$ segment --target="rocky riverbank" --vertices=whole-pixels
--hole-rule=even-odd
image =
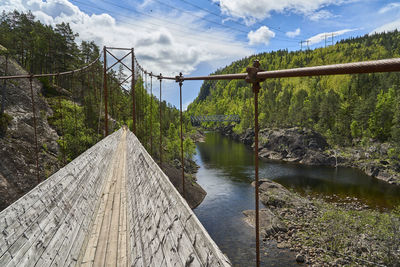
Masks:
[[[262,179],[259,184],[260,200],[266,207],[260,211],[260,222],[261,234],[264,241],[275,240],[278,248],[291,250],[297,252],[296,261],[301,262],[314,266],[341,266],[376,265],[397,266],[400,261],[400,209],[383,213],[371,210],[366,206],[358,203],[353,198],[346,202],[336,203],[328,203],[320,199],[306,198],[288,190],[281,185],[266,179]],[[244,211],[245,221],[254,226],[254,211]]]
[[[204,132],[199,129],[195,129],[197,130],[189,137],[196,143],[201,142],[199,143],[205,142],[205,137]]]
[[[369,175],[392,184],[400,185],[400,160],[390,155],[391,146],[387,143],[372,142],[367,148],[358,146],[338,148],[332,148],[323,136],[312,130],[295,127],[284,129],[261,129],[259,133],[259,156],[266,159],[287,161],[310,165],[338,166],[358,168]],[[226,126],[215,129],[224,135],[232,138],[254,148],[254,129],[249,129],[239,135],[232,130],[233,126]]]
[[[193,209],[200,205],[204,199],[207,193],[196,181],[197,180],[195,174],[198,168],[197,164],[193,161],[189,160],[185,160],[185,198],[189,206]],[[172,164],[163,164],[163,170],[177,190],[179,191],[181,195],[183,194],[182,185],[182,172],[181,165],[179,161],[175,160]]]

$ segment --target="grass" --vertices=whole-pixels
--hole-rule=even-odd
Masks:
[[[309,225],[309,227],[303,227],[298,231],[299,242],[307,247],[320,248],[326,252],[324,256],[326,261],[330,262],[335,258],[345,256],[356,265],[361,263],[372,262],[382,264],[389,266],[399,266],[400,260],[400,207],[388,212],[381,212],[373,210],[363,210],[359,211],[336,207],[335,205],[318,200],[314,200],[314,205],[318,208],[319,212],[312,218],[304,217],[299,220],[300,224],[305,225]]]

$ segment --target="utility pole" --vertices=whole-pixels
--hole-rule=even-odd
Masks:
[[[306,43],[306,41],[300,41],[301,49],[301,51],[303,47],[303,43]]]

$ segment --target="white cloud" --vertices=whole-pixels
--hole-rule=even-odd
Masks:
[[[384,32],[388,32],[393,31],[397,29],[399,30],[400,28],[400,19],[393,21],[389,23],[383,25],[375,29],[371,32],[369,33],[371,34]]]
[[[400,3],[391,3],[387,5],[382,8],[377,12],[380,14],[387,13],[387,12],[395,10],[400,8]]]
[[[293,38],[299,35],[300,35],[301,31],[300,28],[298,28],[294,31],[292,31],[286,32],[286,36],[291,37],[289,38]]]
[[[219,3],[222,13],[237,18],[241,18],[250,24],[258,20],[264,19],[270,16],[272,12],[282,13],[291,12],[304,15],[315,21],[320,18],[332,17],[332,15],[329,11],[320,9],[332,5],[340,5],[355,1],[357,0],[278,0],[280,1],[272,0],[260,0],[256,1],[250,0],[212,0]]]
[[[275,37],[275,33],[272,31],[266,26],[261,26],[260,28],[255,31],[256,32],[250,31],[248,34],[249,43],[250,45],[263,44],[268,45],[270,41],[271,38]]]
[[[335,17],[332,13],[326,10],[319,10],[321,11],[311,12],[308,16],[308,18],[313,21],[318,21],[322,19],[326,19],[330,18]]]
[[[93,41],[101,47],[105,45],[119,47],[135,47],[135,53],[142,66],[156,73],[163,72],[163,75],[175,75],[181,71],[186,75],[195,70],[196,66],[203,62],[208,63],[211,67],[216,68],[255,52],[248,48],[246,43],[237,41],[232,33],[219,29],[208,29],[198,17],[180,13],[160,13],[154,9],[152,13],[155,18],[135,16],[133,20],[126,17],[114,17],[114,13],[106,14],[90,15],[84,12],[67,0],[48,0],[44,2],[40,0],[6,0],[0,2],[0,9],[7,12],[16,9],[22,12],[32,11],[36,18],[47,24],[54,26],[58,23],[64,22],[69,23],[73,31],[79,33],[77,40]],[[123,52],[115,51],[116,56]],[[151,1],[144,1],[145,5]]]
[[[332,36],[334,37],[342,35],[348,32],[354,31],[358,29],[344,29],[342,30],[337,31],[333,32],[327,32],[321,33],[311,37],[312,38],[307,39],[308,42],[309,40],[309,45],[311,45],[319,43],[323,41],[325,41],[325,37],[330,43]]]

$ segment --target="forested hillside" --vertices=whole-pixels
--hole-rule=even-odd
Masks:
[[[1,51],[1,55],[14,59],[27,70],[32,73],[55,73],[79,68],[95,60],[100,54],[100,48],[93,42],[81,42],[79,46],[76,42],[78,34],[73,32],[68,24],[62,23],[53,27],[37,21],[31,13],[21,13],[15,11],[8,13],[3,12],[0,18],[0,42],[7,50]],[[104,109],[102,80],[103,78],[102,63],[98,62],[93,70],[85,73],[57,78],[45,78],[40,80],[43,85],[42,93],[47,99],[54,112],[53,116],[47,119],[55,127],[60,137],[59,143],[67,161],[70,161],[95,143],[102,137],[104,125]],[[137,135],[148,149],[149,143],[150,116],[152,117],[153,145],[154,156],[159,156],[159,104],[157,99],[153,97],[152,109],[150,112],[150,88],[146,88],[140,73],[136,73],[136,105]],[[109,105],[108,109],[111,120],[110,124],[114,131],[122,125],[127,124],[132,130],[132,101],[129,83],[126,89],[118,85],[127,77],[121,67],[118,71],[112,70],[108,73]],[[164,156],[171,160],[179,157],[179,132],[177,127],[170,127],[170,125],[178,125],[179,119],[179,113],[176,108],[163,101],[161,105],[163,115],[162,134],[165,147]],[[194,144],[188,138],[185,142],[186,155],[190,158],[194,151]],[[185,130],[190,132],[191,128],[189,121],[185,115]],[[7,75],[4,65],[1,73]],[[7,114],[0,114],[2,121]],[[7,100],[4,105],[7,112]]]
[[[102,62],[98,61],[90,71],[66,76],[56,76],[45,78],[33,79],[34,100],[36,109],[39,163],[39,179],[36,178],[36,172],[32,104],[29,92],[29,79],[1,80],[0,103],[0,159],[0,210],[4,208],[46,178],[103,138],[104,132],[104,114],[103,69]],[[0,17],[0,75],[18,75],[30,73],[55,73],[77,69],[88,64],[100,56],[100,48],[93,42],[76,42],[77,34],[73,32],[68,24],[62,23],[53,27],[37,21],[32,14],[15,11],[10,13],[3,12]],[[155,159],[159,158],[159,138],[160,134],[159,101],[154,95],[152,99],[148,92],[150,88],[145,86],[143,77],[137,71],[136,76],[135,93],[137,130],[136,135],[150,153],[150,117],[152,122],[152,154]],[[108,108],[110,133],[126,123],[132,130],[132,98],[130,90],[130,83],[125,87],[118,85],[127,77],[122,68],[108,71]],[[178,172],[170,163],[177,165],[176,159],[180,160],[180,143],[178,127],[172,127],[179,124],[179,110],[164,101],[161,103],[162,117],[163,160],[164,167]],[[185,115],[184,120],[185,141],[184,146],[186,158],[190,159],[195,151],[194,142],[187,136],[192,129],[189,119]],[[200,203],[204,196],[200,191]],[[152,108],[150,111],[150,98],[152,102]],[[180,180],[180,171],[177,176]],[[193,206],[200,204],[194,202]],[[192,185],[192,180],[187,182]],[[153,88],[153,92],[159,91]]]
[[[365,143],[371,140],[400,142],[400,73],[395,73],[327,76],[301,78],[292,78],[270,79],[262,83],[262,88],[260,92],[260,121],[261,127],[281,127],[300,126],[313,129],[323,134],[331,144],[347,145],[358,142]],[[237,61],[226,67],[215,72],[214,74],[223,74],[241,72],[245,72],[255,59],[259,59],[263,70],[275,70],[361,61],[400,57],[400,34],[397,30],[393,32],[370,35],[341,41],[332,46],[311,50],[290,52],[283,50],[255,55]],[[189,114],[239,114],[242,122],[233,129],[239,134],[253,125],[254,109],[251,86],[244,81],[232,80],[234,81],[207,81],[203,83],[198,97],[188,108]]]

